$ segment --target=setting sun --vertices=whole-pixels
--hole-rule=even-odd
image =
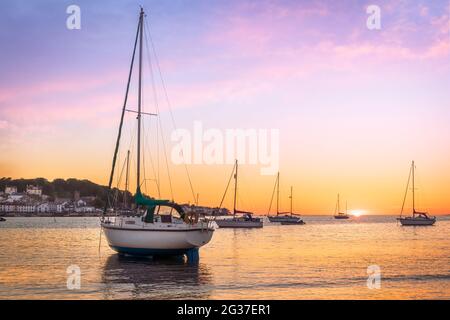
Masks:
[[[364,210],[351,210],[351,215],[358,217],[366,213],[366,211]]]

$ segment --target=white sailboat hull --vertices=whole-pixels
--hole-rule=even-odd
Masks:
[[[340,215],[335,215],[334,218],[337,219],[349,219],[349,216],[345,214],[338,214]]]
[[[275,223],[301,223],[302,221],[302,219],[298,217],[292,216],[269,216],[268,218],[270,222]]]
[[[138,255],[181,255],[187,253],[189,250],[199,248],[209,243],[213,235],[214,228],[208,227],[202,228],[197,225],[176,225],[152,224],[145,224],[144,226],[136,225],[131,226],[123,225],[113,225],[106,223],[102,223],[104,233],[110,247],[117,252],[125,254]]]
[[[423,219],[425,218],[417,218],[407,217],[405,218],[398,218],[398,219],[403,226],[430,226],[435,224],[436,220],[435,218]]]
[[[258,219],[260,221],[247,221],[239,219],[224,219],[220,220],[215,221],[219,228],[261,228],[263,227],[263,223],[262,221]]]

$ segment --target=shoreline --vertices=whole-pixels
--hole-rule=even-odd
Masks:
[[[82,213],[77,213],[73,212],[71,213],[67,213],[63,214],[61,213],[57,213],[51,214],[53,213],[38,214],[34,213],[30,214],[24,213],[8,213],[0,214],[0,217],[8,218],[37,218],[42,217],[42,218],[65,217],[101,217],[104,215],[97,213],[90,214]],[[363,215],[356,217],[357,216],[351,218],[355,219],[369,217],[395,216],[399,214],[372,214],[370,215]],[[302,214],[301,217],[332,217],[334,214]],[[433,214],[437,217],[450,217],[450,214]],[[214,218],[215,217],[232,217],[232,215],[215,216],[211,216],[207,215],[206,217]],[[106,214],[105,217],[112,217],[117,216],[112,214]],[[264,214],[262,215],[254,215],[260,217],[270,217]]]

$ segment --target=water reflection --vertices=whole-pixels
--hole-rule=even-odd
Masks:
[[[163,258],[154,259],[125,256],[117,254],[113,254],[106,259],[103,270],[102,281],[105,285],[104,299],[184,299],[188,298],[193,299],[209,299],[212,289],[211,283],[212,277],[206,265],[201,263],[193,264],[186,262],[183,257]]]

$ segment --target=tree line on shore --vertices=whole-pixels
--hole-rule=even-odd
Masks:
[[[123,199],[125,192],[117,189],[113,189],[112,192],[108,192],[108,187],[106,186],[100,185],[85,179],[81,180],[73,178],[70,178],[66,180],[59,178],[49,182],[46,178],[23,179],[15,179],[4,177],[0,179],[0,191],[4,191],[7,185],[8,186],[16,187],[18,193],[26,192],[27,185],[32,185],[42,187],[42,194],[49,196],[49,201],[54,201],[58,198],[73,199],[75,192],[79,192],[80,197],[95,197],[93,205],[96,207],[103,207],[108,199],[108,195],[116,195],[118,203],[123,202]],[[128,192],[127,198],[132,199],[133,198],[132,194]]]

